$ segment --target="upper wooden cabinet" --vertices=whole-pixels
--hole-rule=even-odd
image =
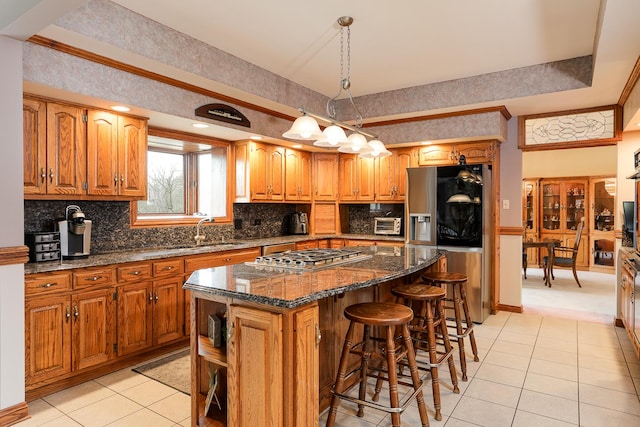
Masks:
[[[146,120],[54,102],[26,96],[23,102],[24,192],[26,197],[59,196],[54,198],[73,196],[80,199],[90,199],[95,196],[101,199],[140,199],[146,196],[146,142],[147,129]]]
[[[464,155],[467,163],[471,164],[486,163],[490,163],[495,159],[495,154],[499,147],[497,141],[482,141],[478,142],[457,144],[430,145],[419,148],[418,166],[422,166],[445,165],[458,164],[461,155]]]
[[[133,198],[144,198],[146,194],[146,157],[147,141],[146,121],[139,119],[121,116],[106,111],[88,110],[87,141],[87,164],[88,194],[102,196],[123,196]]]
[[[401,149],[391,149],[392,156],[375,159],[376,171],[375,188],[376,200],[381,201],[403,201],[406,194],[406,168],[417,166],[417,158],[416,151],[412,148],[403,148]]]
[[[285,200],[290,201],[311,201],[311,186],[312,164],[312,158],[311,153],[287,148],[285,152]]]
[[[285,147],[246,141],[235,143],[236,163],[236,202],[263,201],[284,201],[285,187]]]
[[[24,161],[24,195],[58,195],[63,196],[80,195],[84,193],[83,187],[86,171],[85,161],[86,134],[83,119],[85,113],[83,109],[71,106],[54,104],[26,97],[23,104],[23,118],[24,122],[23,135]]]
[[[314,177],[313,190],[314,196],[314,200],[319,201],[335,201],[338,197],[338,168],[338,154],[330,153],[313,153]]]
[[[374,159],[360,158],[356,155],[352,154],[339,154],[339,195],[341,201],[373,201],[375,198]]]

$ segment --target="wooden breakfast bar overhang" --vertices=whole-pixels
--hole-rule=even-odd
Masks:
[[[352,260],[334,265],[295,269],[256,265],[248,263],[198,270],[191,275],[183,287],[190,292],[191,382],[192,424],[203,426],[318,426],[318,414],[328,406],[347,324],[343,314],[344,308],[354,303],[373,301],[394,301],[389,290],[395,285],[413,282],[425,271],[446,271],[446,252],[427,246],[407,245],[403,247],[358,247],[360,254]],[[221,342],[214,345],[213,329],[222,330]]]

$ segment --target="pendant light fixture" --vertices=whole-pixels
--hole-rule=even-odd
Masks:
[[[341,16],[337,21],[340,27],[340,84],[338,93],[332,98],[327,101],[326,108],[327,117],[308,112],[303,108],[298,109],[303,115],[295,120],[290,129],[283,134],[285,138],[314,141],[313,145],[326,148],[337,148],[339,152],[357,154],[361,157],[366,158],[385,157],[391,155],[382,142],[375,135],[362,131],[363,118],[353,100],[350,89],[351,85],[350,78],[350,27],[353,22],[353,18],[349,16]],[[354,125],[347,124],[336,119],[336,110],[334,104],[344,90],[355,112]],[[322,132],[317,121],[317,119],[330,124]],[[351,135],[346,136],[345,129],[352,131]],[[345,27],[346,29],[346,57],[345,54]],[[365,137],[373,138],[369,143]],[[346,58],[346,76],[344,72]]]

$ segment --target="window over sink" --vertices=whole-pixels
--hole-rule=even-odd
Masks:
[[[147,200],[131,202],[132,226],[153,226],[187,224],[195,224],[202,216],[213,217],[217,223],[231,222],[231,195],[227,185],[230,181],[230,143],[219,139],[175,131],[149,128],[147,155]]]

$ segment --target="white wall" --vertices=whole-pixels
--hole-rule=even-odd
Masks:
[[[522,153],[523,178],[559,177],[617,175],[617,145],[610,146],[540,151],[530,151]]]
[[[22,149],[22,42],[0,36],[0,55],[2,62],[0,69],[0,126],[2,130],[0,142],[0,198],[3,204],[0,210],[0,247],[20,246],[24,244],[23,229],[24,214],[23,210],[22,169],[23,160]],[[24,266],[20,264],[0,267],[0,410],[24,402]]]

